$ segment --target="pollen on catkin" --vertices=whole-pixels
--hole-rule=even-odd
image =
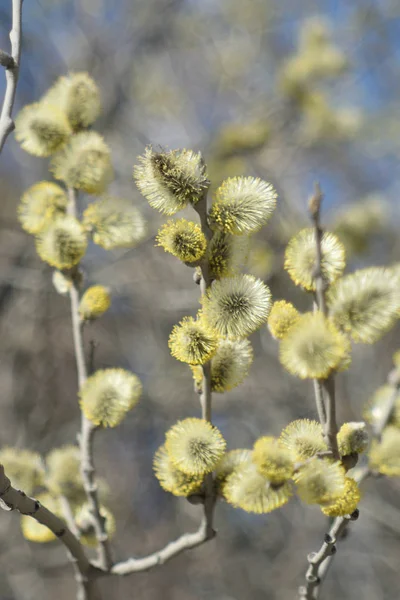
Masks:
[[[110,151],[102,136],[93,131],[82,131],[72,137],[69,144],[54,156],[51,162],[50,168],[55,178],[64,181],[67,186],[81,190],[89,194],[102,194],[113,177],[113,170],[111,162]]]
[[[138,403],[142,390],[142,386],[138,377],[134,374],[123,369],[114,368],[98,370],[86,380],[79,392],[81,408],[86,418],[96,425],[104,427],[115,427],[123,420],[129,410],[130,410]]]
[[[277,193],[272,185],[258,178],[250,177],[234,177],[228,179],[217,189],[214,201],[209,213],[209,219],[211,226],[230,234],[239,235],[253,234],[268,222],[276,206]]]
[[[342,425],[337,435],[338,448],[341,456],[349,455],[355,453],[359,454],[365,451],[368,446],[369,437],[365,422],[349,422]]]
[[[154,456],[153,465],[154,472],[161,486],[164,490],[177,496],[181,496],[185,497],[199,491],[203,480],[203,475],[189,475],[179,470],[173,463],[166,449],[165,445],[162,445],[156,452]]]
[[[139,156],[139,165],[134,167],[134,177],[137,187],[153,208],[167,215],[172,215],[184,208],[189,204],[196,204],[203,195],[209,184],[206,173],[206,169],[200,153],[197,154],[191,150],[186,149],[155,152],[148,146],[143,156]]]
[[[278,439],[271,436],[263,436],[255,442],[252,455],[252,460],[256,465],[259,473],[265,477],[274,484],[281,484],[288,480],[292,477],[294,470],[294,465],[292,453],[280,443]]]
[[[279,440],[281,445],[289,450],[292,454],[294,459],[299,461],[306,460],[316,455],[317,453],[327,451],[327,447],[323,439],[323,431],[320,423],[307,419],[299,419],[292,422],[282,430]]]
[[[333,502],[344,494],[345,490],[345,470],[339,461],[334,462],[329,459],[314,458],[313,460],[303,465],[295,474],[294,479],[299,497],[305,502],[309,504],[324,504]]]
[[[221,231],[215,231],[209,244],[207,252],[207,258],[211,276],[215,279],[220,279],[223,277],[232,277],[238,274],[239,269],[246,263],[249,246],[249,238],[246,236],[234,236]]]
[[[100,113],[101,107],[99,90],[96,84],[89,74],[84,72],[79,72],[59,77],[54,84],[42,98],[42,102],[57,106],[65,113],[73,130],[77,131],[90,125],[96,120]]]
[[[61,149],[66,144],[72,133],[66,114],[56,106],[42,103],[34,103],[24,107],[18,115],[15,121],[15,136],[18,142],[20,142],[22,149],[35,156],[46,157]]]
[[[241,384],[247,376],[253,359],[253,353],[251,343],[246,339],[241,339],[235,340],[227,338],[220,338],[217,349],[211,360],[211,388],[212,392],[222,393],[230,390]],[[193,377],[197,386],[200,387],[203,377],[203,372],[200,366],[191,366]]]
[[[215,474],[217,482],[221,489],[223,495],[223,486],[227,478],[238,468],[242,465],[251,461],[252,451],[248,449],[235,449],[227,452],[215,467]]]
[[[32,234],[38,234],[53,222],[59,216],[65,214],[68,202],[67,196],[64,190],[56,184],[46,181],[42,181],[33,185],[25,191],[21,198],[18,208],[18,218],[24,230]]]
[[[335,518],[336,517],[340,517],[351,514],[354,512],[361,498],[360,490],[355,480],[349,477],[345,477],[345,487],[343,495],[339,496],[334,502],[325,505],[321,505],[322,512],[327,516]]]
[[[78,220],[71,216],[64,216],[58,218],[48,227],[39,233],[36,239],[36,250],[41,259],[51,265],[59,269],[69,269],[78,263],[85,254],[87,246],[87,238],[84,229]]]
[[[295,284],[299,285],[310,291],[315,290],[316,245],[315,230],[311,228],[303,229],[291,239],[286,249],[284,266]],[[324,232],[322,236],[321,245],[321,269],[323,278],[326,284],[331,284],[341,275],[345,267],[345,250],[343,245],[335,235],[329,232]]]
[[[350,361],[351,346],[346,336],[341,333],[332,322],[320,312],[315,313],[306,313],[301,316],[296,324],[291,327],[281,342],[280,349],[280,362],[290,373],[303,379],[308,378],[326,379],[332,371],[347,367]]]
[[[400,477],[400,429],[393,426],[387,426],[383,432],[380,441],[374,440],[373,439],[369,453],[369,460],[370,468],[377,471],[383,475]]]
[[[39,543],[45,543],[53,541],[57,539],[55,534],[46,526],[37,521],[36,519],[28,515],[22,515],[21,518],[20,523],[23,536],[29,541]],[[38,502],[57,516],[60,516],[61,512],[61,508],[58,501],[48,493],[37,494],[36,499]]]
[[[146,225],[146,221],[139,210],[126,200],[107,195],[89,205],[83,214],[83,223],[86,229],[91,233],[94,242],[107,250],[118,248],[131,248],[136,246],[144,239],[147,230]]]
[[[286,334],[292,326],[296,324],[300,318],[300,314],[292,303],[281,300],[273,303],[267,324],[271,335],[276,339],[283,339]]]
[[[89,288],[85,291],[80,301],[79,308],[79,315],[83,321],[88,321],[96,319],[103,315],[109,308],[111,304],[111,298],[109,289],[101,285],[97,285]]]
[[[165,251],[170,253],[184,262],[194,262],[202,258],[206,250],[207,244],[206,238],[199,225],[185,219],[180,219],[176,221],[170,220],[159,229],[156,239],[157,245],[163,247]]]
[[[191,317],[185,317],[179,324],[174,326],[170,335],[168,343],[170,350],[172,356],[178,360],[193,365],[201,365],[209,361],[217,349],[218,343],[218,333],[201,318],[196,320]]]
[[[226,443],[219,430],[210,423],[202,419],[194,418],[189,418],[182,421],[178,421],[166,434],[166,442],[165,446],[173,464],[176,468],[189,475],[203,475],[212,471],[224,455],[226,447]]]
[[[378,267],[371,267],[366,269],[359,270],[340,279],[328,291],[327,298],[330,314],[337,327],[352,337],[353,341],[372,344],[379,340],[395,323],[399,317],[400,305],[400,284],[398,279],[392,274],[390,270]]]
[[[217,330],[220,335],[235,338],[242,338],[249,335],[261,327],[267,320],[271,306],[271,293],[268,287],[261,281],[250,275],[241,275],[231,278],[225,278],[214,282],[211,287],[202,298],[202,313],[207,321]]]
[[[223,493],[226,500],[235,507],[239,507],[247,512],[259,514],[268,513],[286,504],[292,495],[292,486],[290,482],[286,482],[281,485],[275,485],[265,477],[259,473],[256,465],[250,461],[245,463],[234,470],[227,478],[223,486]]]
[[[383,418],[386,418],[388,407],[392,405],[392,408],[388,423],[397,427],[400,428],[400,391],[395,392],[393,386],[389,385],[385,385],[378,388],[375,392],[372,397],[367,403],[364,410],[363,416],[368,423],[373,427],[379,426]],[[393,405],[393,396],[396,392],[396,397]]]
[[[80,533],[80,540],[85,546],[93,548],[97,546],[97,540],[90,507],[88,503],[84,503],[77,511],[74,516],[75,523]],[[109,539],[112,538],[116,530],[116,523],[115,518],[109,509],[102,505],[101,505],[99,510],[100,514],[104,519],[105,527],[105,531]]]
[[[30,495],[34,492],[35,488],[43,484],[44,468],[39,454],[28,450],[10,447],[3,447],[0,451],[0,462],[4,467],[6,473],[14,488],[22,490],[25,494]]]

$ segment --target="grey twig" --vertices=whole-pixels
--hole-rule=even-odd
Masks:
[[[340,458],[337,441],[337,437],[338,429],[336,419],[335,389],[334,374],[332,374],[325,380],[315,380],[314,385],[317,408],[324,434],[324,438],[333,458],[338,459]],[[309,211],[314,227],[316,243],[316,261],[314,271],[316,307],[326,316],[328,315],[326,299],[326,283],[322,269],[322,248],[321,248],[323,233],[320,217],[323,196],[319,184],[316,184],[314,193],[309,202]]]
[[[0,154],[8,136],[12,132],[15,126],[12,117],[12,113],[14,104],[19,73],[22,39],[22,0],[12,0],[12,28],[10,32],[11,50],[11,55],[1,50],[0,59],[0,64],[6,68],[6,90],[0,117]]]
[[[213,528],[213,519],[216,500],[216,494],[213,473],[205,475],[204,484],[205,493],[204,504],[204,514],[207,530],[207,539],[211,539],[215,536],[215,532]],[[203,374],[200,398],[202,418],[212,423],[212,401],[211,378],[211,360],[202,366]],[[208,224],[208,208],[207,204],[208,194],[208,188],[206,188],[202,198],[194,207],[199,216],[202,230],[208,242],[211,240],[212,232]],[[207,253],[200,264],[201,272],[200,289],[202,295],[206,294],[207,290],[212,284],[212,278],[210,272]]]
[[[391,386],[392,390],[391,394],[385,406],[380,420],[373,429],[373,433],[375,438],[380,439],[383,431],[386,426],[391,418],[400,389],[400,370],[396,368],[389,372],[387,379],[387,385]]]
[[[161,550],[142,558],[132,558],[115,564],[111,570],[111,574],[122,575],[127,575],[131,573],[143,571],[147,570],[155,566],[162,564],[186,550],[201,545],[209,539],[207,530],[208,530],[207,522],[205,517],[203,517],[200,527],[195,533],[186,533],[167,545]]]
[[[315,600],[318,598],[321,585],[325,578],[336,550],[336,542],[343,534],[348,524],[351,520],[355,520],[358,516],[358,511],[345,517],[339,517],[335,519],[329,532],[325,537],[323,544],[318,552],[309,554],[308,558],[309,566],[306,575],[306,585],[299,587],[299,600]],[[373,431],[373,437],[379,440],[391,417],[400,387],[400,373],[398,369],[393,369],[389,374],[387,379],[388,385],[392,386],[393,393],[390,398],[380,421]],[[365,479],[373,474],[367,464],[357,469],[353,478],[360,484]]]
[[[29,497],[23,492],[12,487],[10,481],[4,471],[3,465],[0,465],[0,507],[4,510],[8,511],[17,510],[20,514],[29,516],[50,529],[54,534],[65,546],[70,556],[81,579],[89,585],[89,580],[93,577],[97,570],[89,561],[78,538],[74,534],[64,521],[55,515],[38,501],[33,498]],[[95,600],[95,596],[91,595],[89,600]]]
[[[95,533],[98,544],[98,561],[100,568],[106,571],[110,570],[113,562],[104,518],[101,514],[93,455],[93,442],[94,434],[97,428],[82,413],[81,420],[81,429],[78,438],[81,456],[81,470],[84,488],[86,493]],[[87,378],[87,369],[84,348],[82,330],[83,325],[79,315],[79,277],[75,277],[73,272],[73,284],[70,291],[72,326],[79,387],[83,385]],[[68,191],[69,195],[69,202],[68,211],[70,215],[76,216],[76,192],[71,187]],[[76,269],[75,274],[79,274]]]
[[[75,580],[77,584],[77,600],[100,600],[94,577],[92,576],[88,577],[81,573],[75,558],[68,552],[68,555],[73,567],[75,575]],[[65,496],[59,496],[59,499],[65,522],[67,523],[68,527],[76,539],[80,540],[80,532],[75,522],[72,509],[68,500]]]

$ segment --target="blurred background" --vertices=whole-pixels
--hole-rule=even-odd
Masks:
[[[199,290],[192,282],[192,271],[154,245],[154,236],[163,219],[140,196],[132,179],[132,167],[148,142],[170,148],[187,147],[203,152],[214,188],[228,175],[256,175],[273,183],[279,192],[279,206],[272,220],[253,242],[246,270],[269,283],[274,297],[293,301],[301,309],[308,309],[310,298],[296,289],[283,269],[283,252],[288,239],[307,223],[306,202],[317,179],[325,194],[323,222],[340,236],[348,251],[348,271],[367,265],[382,265],[400,261],[399,95],[400,91],[400,3],[396,0],[339,2],[330,0],[196,0],[32,0],[23,6],[24,42],[16,109],[37,100],[58,76],[72,70],[88,70],[102,91],[103,115],[95,126],[112,148],[116,176],[110,191],[135,202],[149,221],[148,239],[135,250],[106,252],[92,244],[84,260],[85,284],[101,283],[112,287],[112,310],[85,331],[87,347],[95,341],[95,368],[118,366],[137,372],[144,385],[144,398],[119,428],[98,433],[94,453],[99,474],[107,478],[111,491],[109,504],[118,519],[113,548],[116,559],[153,552],[186,530],[196,530],[202,509],[163,492],[152,472],[152,456],[177,418],[200,415],[189,368],[171,358],[166,341],[174,323],[197,311]],[[51,269],[37,258],[32,238],[23,232],[16,219],[16,207],[22,192],[36,181],[48,178],[47,161],[24,153],[11,135],[0,160],[1,202],[0,225],[0,445],[24,447],[46,454],[51,448],[75,441],[79,420],[68,300],[52,289]],[[292,502],[270,515],[254,516],[220,502],[215,513],[218,538],[149,572],[103,582],[105,597],[150,600],[230,600],[293,599],[304,577],[307,553],[318,548],[328,524],[319,509]],[[400,523],[400,482],[382,479],[366,482],[359,518],[340,547],[323,589],[322,598],[394,599],[399,597]],[[311,384],[291,378],[279,364],[276,344],[264,328],[251,337],[256,357],[247,381],[231,393],[214,395],[214,420],[232,448],[250,447],[260,434],[277,434],[293,418],[316,416]],[[75,597],[72,569],[60,544],[36,545],[23,540],[17,514],[0,513],[0,600],[68,600]],[[398,327],[373,346],[355,346],[352,369],[338,377],[338,420],[360,420],[364,404],[387,377],[393,351],[400,347]],[[2,0],[0,10],[0,48],[8,49],[11,0]],[[0,98],[4,93],[4,77],[1,73]]]

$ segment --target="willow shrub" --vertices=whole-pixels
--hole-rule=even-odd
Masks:
[[[149,557],[113,563],[108,540],[116,532],[111,499],[105,482],[97,477],[93,468],[92,436],[103,427],[116,427],[139,400],[143,386],[136,375],[118,367],[97,371],[88,377],[80,333],[85,322],[101,318],[111,304],[111,290],[97,284],[85,290],[79,266],[91,242],[107,249],[138,246],[146,232],[146,222],[138,209],[129,201],[109,195],[108,186],[113,177],[111,152],[101,135],[89,128],[100,113],[100,94],[94,81],[84,72],[60,78],[40,101],[24,108],[16,120],[16,136],[24,150],[36,156],[50,157],[50,171],[57,181],[36,182],[24,193],[17,211],[22,228],[34,237],[39,257],[54,268],[53,281],[58,293],[71,296],[79,381],[79,403],[83,416],[80,444],[58,448],[44,458],[29,449],[2,448],[0,458],[13,485],[38,498],[50,511],[65,521],[80,544],[98,548],[97,570],[85,572],[86,578],[134,572],[163,562],[180,551],[212,539],[214,504],[225,501],[249,513],[267,513],[280,509],[296,494],[305,503],[318,505],[324,514],[335,519],[336,531],[356,515],[360,496],[359,483],[368,475],[400,476],[400,362],[397,357],[387,384],[367,403],[363,421],[336,426],[334,384],[336,373],[351,367],[352,342],[372,344],[394,326],[400,315],[400,266],[368,268],[345,274],[345,248],[336,234],[320,229],[320,198],[317,192],[310,204],[312,226],[297,233],[287,244],[284,267],[294,283],[309,295],[309,312],[302,313],[285,299],[275,299],[264,281],[244,273],[249,237],[268,224],[279,199],[273,185],[256,177],[232,177],[222,183],[210,201],[207,197],[210,184],[202,154],[186,149],[157,151],[148,146],[132,171],[138,189],[153,208],[168,217],[156,236],[156,244],[191,269],[201,291],[198,311],[175,325],[167,341],[172,356],[190,368],[201,400],[201,418],[182,418],[165,433],[165,442],[154,455],[154,473],[164,491],[204,506],[204,516],[198,532],[184,536]],[[313,380],[319,420],[298,419],[286,425],[282,432],[268,431],[249,448],[234,449],[212,423],[212,393],[224,393],[240,385],[248,375],[254,354],[248,336],[266,326],[276,341],[281,364],[295,377]],[[314,588],[321,585],[324,561],[333,553],[333,543],[317,558],[310,554],[305,586],[299,587],[300,598],[313,598]],[[22,534],[31,542],[50,543],[57,539],[49,524],[36,522],[36,514],[21,517]],[[81,218],[77,207],[81,195],[89,195],[89,203]],[[193,220],[171,217],[190,206]],[[77,577],[78,588],[91,598],[92,590]]]

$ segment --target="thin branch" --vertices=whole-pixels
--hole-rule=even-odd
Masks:
[[[352,520],[352,516],[349,515],[345,517],[336,518],[332,526],[327,534],[325,534],[324,541],[319,551],[308,555],[309,566],[306,573],[306,585],[299,588],[299,600],[313,600],[315,597],[314,592],[321,582],[319,569],[326,559],[336,553],[336,543],[337,541],[343,533],[349,521]]]
[[[202,498],[204,514],[198,531],[194,533],[186,533],[160,550],[144,558],[132,558],[114,565],[111,570],[112,574],[125,575],[135,572],[146,570],[163,563],[187,549],[198,546],[213,538],[215,534],[213,527],[213,518],[216,501],[215,485],[212,472],[204,477],[204,497]],[[210,422],[212,418],[211,366],[211,361],[203,365],[203,375],[200,396],[201,412],[202,418]],[[203,197],[194,207],[200,218],[202,229],[209,242],[212,234],[207,222],[207,190],[205,190]],[[204,260],[200,263],[201,271],[200,286],[201,294],[205,294],[212,281],[210,275],[208,261]]]
[[[213,528],[213,521],[215,505],[217,499],[213,474],[210,473],[205,476],[204,483],[204,489],[205,493],[204,500],[204,514],[206,526],[207,539],[211,539],[215,536],[215,532]],[[212,421],[212,399],[211,376],[211,361],[207,361],[202,367],[203,374],[200,398],[202,418],[211,423]],[[203,196],[200,200],[194,207],[199,216],[202,229],[208,243],[211,239],[212,233],[207,221],[208,209],[207,203],[208,191],[208,187],[204,192]],[[200,289],[202,295],[206,294],[207,290],[212,284],[212,278],[210,272],[208,258],[206,254],[200,265],[201,271]]]
[[[86,493],[95,533],[98,544],[98,563],[101,569],[109,571],[113,562],[104,518],[101,514],[93,455],[93,447],[94,435],[97,428],[81,413],[81,429],[78,438],[81,457],[81,470],[84,489]],[[70,291],[72,326],[79,387],[83,385],[87,378],[87,368],[83,340],[83,324],[79,315],[79,273],[78,266],[72,274],[73,284]],[[68,213],[75,217],[77,212],[76,203],[76,193],[74,189],[68,188],[69,200]]]
[[[323,389],[321,380],[315,379],[313,381],[315,398],[316,402],[317,410],[319,419],[322,427],[325,427],[326,419],[326,411],[323,394]]]
[[[333,557],[336,552],[336,542],[343,534],[349,522],[358,518],[358,510],[354,514],[344,517],[339,517],[335,519],[329,532],[325,537],[324,542],[319,551],[315,553],[311,553],[308,557],[309,566],[306,575],[306,585],[299,588],[299,600],[317,600],[321,585],[325,578],[330,566]],[[373,431],[373,437],[379,441],[383,431],[389,422],[391,417],[400,388],[400,371],[395,368],[389,374],[387,378],[387,382],[392,388],[392,392],[387,405],[380,421]],[[354,479],[360,484],[364,480],[373,474],[368,465],[358,468],[354,475]]]
[[[64,521],[55,515],[38,501],[28,496],[23,492],[12,487],[10,481],[4,471],[3,465],[0,465],[0,505],[2,509],[8,511],[17,510],[20,514],[30,516],[43,525],[49,528],[54,534],[64,545],[71,556],[72,556],[76,566],[82,578],[86,580],[97,571],[90,563],[79,540],[68,527]]]
[[[1,63],[6,69],[6,91],[0,117],[0,154],[8,136],[12,132],[15,127],[12,117],[12,113],[14,104],[18,79],[21,53],[22,39],[22,4],[23,0],[12,0],[12,28],[10,32],[11,50],[11,55],[1,50],[0,59]]]
[[[161,550],[142,558],[132,558],[114,565],[111,570],[111,574],[122,575],[127,575],[131,573],[147,570],[155,566],[163,564],[175,556],[186,550],[199,546],[208,540],[207,525],[206,519],[204,516],[198,531],[191,533],[186,533],[174,541],[169,543]]]
[[[373,430],[373,434],[376,439],[380,440],[383,431],[389,422],[395,407],[396,401],[400,391],[400,369],[394,368],[389,373],[387,379],[387,385],[391,386],[392,392],[382,413],[381,419],[376,425]]]
[[[334,374],[332,374],[325,380],[315,380],[314,385],[315,394],[318,413],[323,429],[325,441],[334,459],[338,460],[340,456],[338,449],[337,438],[338,429],[336,419],[335,387]],[[322,243],[323,231],[320,218],[321,208],[323,197],[319,184],[316,184],[314,193],[309,202],[309,211],[314,227],[316,243],[316,261],[314,270],[315,292],[315,299],[317,309],[327,316],[328,312],[326,300],[326,283],[322,269]]]
[[[76,585],[77,583],[77,600],[101,600],[93,577],[88,577],[82,574],[80,571],[75,558],[68,552],[68,556],[74,570]],[[80,532],[75,522],[73,512],[70,504],[68,500],[65,496],[59,496],[59,500],[64,519],[73,535],[79,540],[80,538]]]
[[[322,270],[322,246],[321,248],[323,234],[323,230],[321,226],[320,220],[321,206],[323,198],[322,192],[319,184],[315,184],[315,190],[313,195],[309,201],[309,212],[314,225],[316,244],[316,261],[314,271],[314,277],[316,289],[316,300],[320,311],[326,316],[327,314],[327,308],[325,295],[326,285]]]

